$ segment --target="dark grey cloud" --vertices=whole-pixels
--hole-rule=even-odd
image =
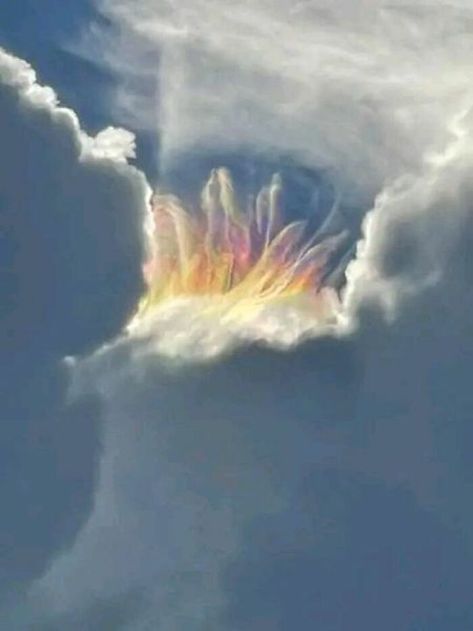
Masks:
[[[101,402],[95,397],[83,397],[70,403],[65,400],[69,379],[68,370],[49,362],[19,367],[11,364],[2,368],[2,397],[1,414],[2,424],[0,493],[3,509],[0,527],[0,555],[2,561],[0,575],[0,594],[10,593],[25,581],[43,572],[52,553],[72,541],[79,527],[92,508],[97,463],[100,447],[98,422]]]
[[[127,315],[131,312],[141,291],[141,215],[136,211],[137,197],[142,191],[141,180],[126,177],[126,167],[106,160],[81,158],[81,139],[70,114],[45,107],[28,105],[27,99],[19,99],[18,88],[6,86],[2,90],[0,106],[2,110],[0,129],[4,142],[5,160],[0,173],[0,183],[5,263],[2,267],[2,288],[7,298],[3,303],[2,348],[24,346],[39,353],[70,354],[82,351],[118,331]]]
[[[71,543],[92,508],[100,441],[100,402],[94,394],[70,398],[71,365],[62,358],[71,353],[83,353],[119,331],[140,291],[141,231],[140,205],[144,205],[145,187],[142,177],[126,166],[120,143],[120,132],[109,132],[107,143],[84,136],[73,113],[56,106],[52,91],[38,87],[33,72],[25,63],[0,50],[0,134],[2,138],[0,178],[0,480],[1,519],[0,524],[0,598],[9,597],[29,580],[42,574],[55,553]],[[111,142],[114,133],[119,142]]]
[[[347,339],[321,338],[284,353],[259,346],[243,348],[211,362],[184,363],[144,351],[136,340],[126,340],[83,365],[82,388],[98,385],[105,402],[104,450],[96,510],[72,551],[57,563],[37,588],[36,599],[47,598],[60,610],[90,610],[96,597],[112,599],[127,590],[146,585],[149,591],[124,628],[132,631],[150,628],[212,630],[315,628],[350,631],[354,628],[408,630],[461,628],[462,623],[473,620],[469,588],[473,571],[471,510],[468,502],[471,474],[464,441],[469,437],[469,386],[456,380],[463,372],[464,343],[445,332],[444,341],[452,345],[450,359],[441,342],[442,317],[432,318],[432,327],[418,327],[440,298],[438,286],[404,306],[403,314],[389,326],[379,309],[360,312],[360,328]],[[443,389],[436,379],[453,369],[451,359],[459,363],[448,387]],[[437,352],[447,363],[442,369],[434,365]]]
[[[77,612],[71,611],[65,614],[50,618],[36,623],[32,622],[30,626],[31,631],[59,631],[66,628],[72,631],[80,631],[98,629],[106,629],[112,631],[122,631],[130,626],[146,605],[146,590],[135,589],[104,600],[99,599],[86,609]]]
[[[94,513],[71,551],[58,560],[34,589],[32,602],[50,602],[60,617],[75,609],[86,614],[96,600],[114,599],[124,592],[146,586],[146,596],[125,628],[201,629],[220,628],[218,613],[223,595],[220,576],[247,523],[257,516],[286,505],[303,475],[311,471],[314,462],[333,463],[341,453],[340,437],[353,433],[352,421],[360,380],[360,367],[352,342],[323,339],[287,355],[265,348],[247,348],[206,364],[180,365],[150,357],[134,362],[135,341],[125,341],[91,359],[80,368],[82,383],[79,387],[88,390],[97,385],[106,401],[102,459]],[[339,398],[339,387],[344,389],[345,397]]]
[[[283,631],[296,628],[302,631],[320,628],[335,631],[353,629],[383,629],[397,631],[430,628],[433,612],[442,612],[440,616],[455,614],[470,622],[463,629],[471,627],[473,616],[469,586],[473,570],[472,561],[461,533],[445,528],[436,517],[420,507],[414,496],[401,488],[391,487],[355,475],[317,470],[305,482],[285,512],[256,520],[245,534],[238,559],[226,570],[224,581],[230,598],[222,622],[222,629]]]

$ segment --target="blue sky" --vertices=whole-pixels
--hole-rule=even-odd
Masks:
[[[289,7],[285,0],[252,0],[233,9],[212,0],[183,0],[179,10],[147,0],[102,0],[100,17],[92,1],[18,0],[0,7],[0,108],[0,499],[0,619],[8,630],[139,631],[466,631],[473,629],[473,531],[471,450],[473,397],[470,385],[473,334],[471,297],[473,225],[471,218],[471,71],[468,53],[473,17],[468,6],[441,3],[382,10],[353,3],[327,7],[321,0]],[[233,171],[239,196],[255,194],[275,170],[283,173],[285,210],[291,218],[305,218],[314,230],[338,203],[326,232],[349,231],[355,263],[343,279],[340,326],[283,349],[264,338],[264,326],[286,333],[305,319],[296,307],[271,310],[246,333],[244,323],[207,318],[199,301],[184,303],[136,334],[122,334],[144,290],[141,268],[145,256],[144,221],[150,182],[166,186],[194,205],[208,170],[223,163]],[[31,63],[41,84],[49,84],[80,122],[39,91],[18,57]],[[110,124],[138,132],[137,156],[130,159],[130,136],[116,130],[94,136]],[[225,350],[209,362],[200,355],[217,343]],[[93,52],[83,46],[92,24],[96,27]]]
[[[97,130],[110,122],[107,118],[104,97],[113,82],[109,74],[93,64],[67,51],[80,37],[82,29],[86,29],[91,22],[98,19],[98,15],[90,2],[82,0],[75,2],[61,2],[57,0],[46,0],[40,3],[29,0],[22,0],[18,2],[4,3],[1,8],[0,32],[3,46],[21,57],[29,60],[34,66],[41,82],[55,87],[62,101],[66,103],[78,113],[84,125],[93,130]],[[89,98],[90,90],[93,90],[93,98]]]
[[[31,62],[37,72],[39,81],[44,84],[53,86],[61,101],[77,113],[84,128],[92,133],[112,124],[119,125],[123,122],[110,106],[118,80],[114,73],[97,59],[92,60],[80,52],[80,43],[84,33],[98,25],[106,31],[112,27],[89,0],[78,0],[63,2],[59,0],[43,0],[40,4],[32,0],[3,3],[0,9],[0,34],[2,45],[13,53]],[[153,178],[157,169],[155,139],[137,131],[139,147],[139,163]]]

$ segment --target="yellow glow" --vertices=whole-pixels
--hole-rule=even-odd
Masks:
[[[200,296],[211,297],[212,308],[222,312],[236,314],[264,307],[271,303],[303,297],[314,312],[325,313],[328,289],[322,287],[322,280],[329,257],[339,245],[341,236],[330,237],[322,240],[307,237],[306,222],[297,221],[284,225],[281,203],[282,182],[279,175],[274,175],[269,185],[263,188],[246,209],[242,210],[237,202],[231,177],[226,168],[214,169],[202,192],[199,208],[189,212],[175,196],[155,194],[152,200],[153,225],[150,242],[150,256],[144,267],[147,291],[140,304],[135,320],[164,303],[182,296]]]

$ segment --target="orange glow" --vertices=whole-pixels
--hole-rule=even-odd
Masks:
[[[337,248],[343,236],[334,236],[321,240],[308,237],[306,222],[297,221],[284,225],[281,203],[282,182],[280,176],[274,175],[271,181],[243,211],[237,202],[230,174],[225,168],[214,169],[202,192],[199,208],[189,212],[175,196],[155,194],[152,200],[153,223],[150,237],[150,256],[144,267],[147,291],[140,304],[137,317],[169,300],[183,296],[198,296],[215,297],[214,307],[228,311],[237,308],[259,308],[273,302],[304,295],[318,311],[324,295],[322,280],[329,257]]]

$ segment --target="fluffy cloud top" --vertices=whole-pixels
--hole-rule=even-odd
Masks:
[[[37,85],[33,70],[24,62],[19,61],[2,52],[0,58],[3,86],[1,98],[2,112],[1,127],[5,157],[0,174],[1,199],[11,257],[3,268],[7,275],[5,291],[14,292],[14,304],[4,302],[8,310],[3,331],[10,341],[21,332],[22,344],[26,335],[35,346],[65,354],[79,351],[118,331],[134,304],[141,290],[142,226],[145,209],[146,189],[144,178],[125,163],[133,151],[130,133],[110,128],[92,139],[82,131],[74,112],[57,106],[54,91]],[[87,295],[87,308],[83,307]]]

